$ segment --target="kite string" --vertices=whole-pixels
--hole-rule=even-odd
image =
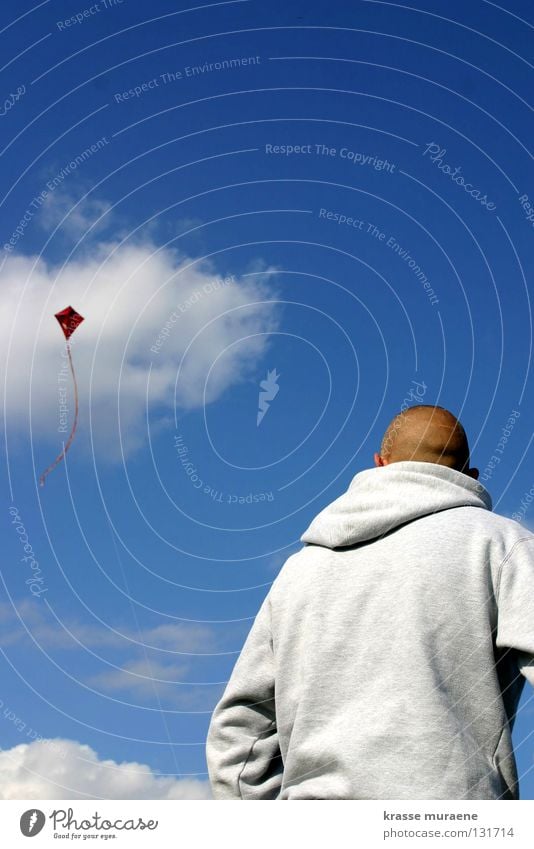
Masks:
[[[74,387],[75,411],[74,420],[70,435],[66,444],[64,444],[63,450],[54,461],[41,475],[39,481],[41,487],[44,486],[45,479],[50,472],[60,463],[69,449],[75,434],[77,428],[78,414],[78,387],[71,354],[70,342],[67,339],[66,343],[68,356]]]

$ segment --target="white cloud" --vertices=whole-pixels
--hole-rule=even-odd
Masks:
[[[134,762],[118,763],[112,760],[101,760],[93,749],[76,741],[61,739],[53,739],[18,745],[0,753],[0,799],[120,799],[211,799],[209,783],[192,778],[179,778],[160,776],[147,765]]]
[[[70,261],[63,268],[50,266],[37,258],[8,254],[0,271],[0,361],[7,370],[6,413],[11,436],[28,433],[30,424],[34,438],[44,437],[58,447],[66,437],[59,432],[59,386],[65,389],[70,424],[73,412],[72,388],[69,381],[58,384],[58,378],[65,375],[64,339],[53,314],[70,304],[86,318],[71,339],[78,380],[80,400],[80,431],[77,442],[89,447],[88,431],[90,416],[97,455],[120,459],[119,427],[125,453],[146,445],[146,401],[150,368],[149,413],[156,429],[160,422],[172,422],[176,378],[179,410],[190,410],[215,401],[230,387],[251,375],[268,344],[268,333],[278,325],[269,285],[271,270],[225,283],[207,262],[195,263],[169,249],[158,250],[153,243],[117,245],[100,243],[87,255]],[[13,328],[10,354],[6,347]],[[207,384],[208,371],[217,359]],[[197,332],[197,340],[187,349]]]

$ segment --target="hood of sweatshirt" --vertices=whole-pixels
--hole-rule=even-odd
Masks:
[[[489,492],[476,480],[460,472],[445,466],[426,462],[404,461],[362,471],[353,478],[347,491],[319,513],[301,537],[302,542],[330,548],[346,547],[375,539],[406,523],[421,517],[453,508],[468,506],[492,510],[492,501]]]

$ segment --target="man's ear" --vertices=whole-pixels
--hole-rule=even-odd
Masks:
[[[388,465],[388,461],[383,458],[378,452],[374,452],[374,462],[376,467],[380,467]]]
[[[479,476],[479,472],[478,468],[474,467],[467,470],[466,474],[476,480],[478,480]]]

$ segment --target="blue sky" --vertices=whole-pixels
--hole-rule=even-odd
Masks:
[[[534,214],[530,136],[532,10],[528,2],[432,0],[418,7],[386,2],[226,2],[189,7],[169,0],[82,3],[21,1],[2,7],[3,106],[0,110],[2,359],[6,363],[3,454],[4,550],[2,577],[0,732],[3,784],[39,792],[36,775],[68,762],[67,790],[89,795],[130,793],[117,763],[144,764],[137,794],[203,795],[206,776],[204,741],[209,718],[265,593],[314,515],[347,487],[354,474],[370,465],[384,428],[405,401],[443,404],[460,416],[499,513],[516,514],[532,486],[531,278]],[[72,421],[74,397],[65,373],[65,347],[53,313],[71,303],[86,319],[72,338],[80,397],[79,430],[66,459],[39,489],[38,476],[62,448],[61,403]],[[533,701],[526,691],[514,734],[523,798],[534,798]],[[32,770],[18,746],[38,738],[59,742],[41,746]],[[21,548],[22,525],[40,572],[33,574]],[[261,381],[273,397],[257,425]],[[91,762],[95,783],[75,784]],[[534,521],[528,502],[520,517],[527,526]]]

